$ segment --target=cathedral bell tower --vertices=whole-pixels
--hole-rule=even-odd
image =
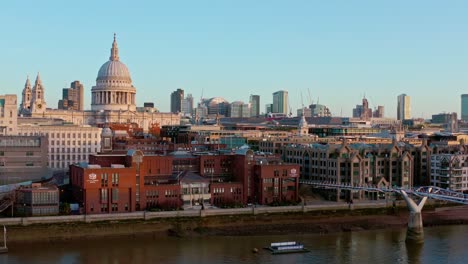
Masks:
[[[22,99],[20,107],[20,112],[25,111],[23,110],[29,111],[31,107],[32,93],[30,81],[28,75],[22,94]]]
[[[44,113],[46,108],[46,103],[44,99],[44,88],[41,81],[39,73],[38,73],[32,92],[31,109],[31,113]]]

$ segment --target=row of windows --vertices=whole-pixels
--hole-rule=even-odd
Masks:
[[[57,140],[58,141],[52,140],[50,141],[50,145],[55,145],[55,142],[58,145],[65,145],[70,146],[70,142],[72,146],[73,145],[80,145],[81,147],[82,143],[84,145],[91,145],[92,143],[92,141],[88,141],[82,140],[84,141],[78,140],[79,141],[71,140],[73,141],[67,140],[68,141],[62,140],[63,141]],[[98,141],[94,141],[94,145],[98,145]]]
[[[95,139],[100,138],[100,134],[98,133],[82,133],[84,134],[78,133],[50,133],[50,138],[83,138],[89,138],[89,139],[93,138],[93,134]],[[19,132],[18,135],[21,136],[45,136],[49,137],[49,132],[45,132],[41,131],[42,132]]]
[[[87,156],[86,154],[80,155],[79,154],[75,156],[75,154],[71,155],[57,155],[51,154],[50,156],[50,160],[53,161],[57,160],[58,161],[64,160],[71,161],[83,161],[87,160]]]
[[[282,172],[282,176],[286,176],[288,175],[288,171],[287,169],[283,169]],[[275,168],[274,172],[274,176],[279,176],[279,170],[276,170]]]
[[[82,138],[80,137],[87,138],[92,138],[92,135],[94,134],[94,138],[97,138],[101,136],[98,133],[51,133],[50,136],[52,138]],[[48,132],[46,135],[48,136]]]
[[[109,189],[103,188],[101,189],[100,190],[100,198],[101,202],[106,203],[108,199],[108,195]],[[112,188],[111,191],[112,197],[112,202],[118,202],[119,194],[119,189],[117,188]]]
[[[32,151],[28,151],[27,153],[26,151],[26,156],[33,156],[33,152]]]
[[[89,147],[87,149],[84,147],[82,148],[65,148],[61,148],[62,151],[60,151],[60,148],[52,148],[50,149],[50,153],[72,153],[91,152],[93,148]],[[94,150],[95,153],[97,153],[99,148],[95,147]]]
[[[242,193],[240,188],[238,188],[232,187],[228,189],[227,192],[229,192],[233,194],[240,194]],[[224,193],[224,188],[213,188],[213,194]]]

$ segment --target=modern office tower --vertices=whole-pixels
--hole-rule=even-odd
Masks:
[[[383,118],[384,116],[384,106],[378,106],[373,113],[373,117],[376,118]]]
[[[400,120],[406,120],[411,119],[411,113],[410,100],[410,96],[407,96],[406,94],[402,94],[397,97],[398,101],[397,110],[397,119]]]
[[[7,95],[0,95],[0,135],[17,135],[17,118],[18,114],[17,101],[17,96],[12,94]]]
[[[251,107],[251,111],[250,116],[253,117],[259,117],[260,113],[260,96],[258,95],[250,95],[250,100],[249,100]]]
[[[189,94],[185,97],[187,98],[182,99],[181,106],[181,111],[183,115],[188,116],[192,116],[193,114],[193,108],[194,110],[193,102],[193,98],[192,94]]]
[[[370,109],[368,104],[368,100],[364,97],[362,100],[362,105],[356,105],[356,108],[353,109],[353,117],[355,118],[359,118],[363,120],[368,120],[371,116],[372,118],[372,109]]]
[[[271,113],[273,108],[272,104],[266,104],[265,107],[265,112],[266,114]]]
[[[182,108],[181,110],[182,101],[184,98],[184,90],[182,89],[178,89],[172,93],[171,96],[171,111],[172,113],[176,113],[181,112]]]
[[[331,117],[331,112],[329,108],[327,106],[319,104],[312,104],[308,107],[311,109],[311,116],[314,117]]]
[[[468,121],[468,94],[462,94],[461,97],[461,120],[464,121]]]
[[[235,101],[230,104],[230,117],[241,118],[249,118],[250,116],[251,108],[250,104],[247,104],[241,101]]]
[[[84,110],[83,105],[83,98],[84,90],[83,83],[82,85],[79,81],[75,81],[71,83],[70,88],[65,88],[63,89],[62,98],[58,103],[58,109],[69,110],[83,111]]]
[[[301,116],[308,117],[312,117],[312,109],[305,107],[304,108],[298,109],[297,110],[297,117],[303,117]]]
[[[288,113],[288,91],[282,90],[274,93],[273,94],[273,98],[272,113],[282,113],[287,115]]]
[[[443,113],[432,115],[432,118],[431,123],[434,124],[443,125],[445,129],[445,131],[450,132],[454,132],[452,133],[458,132],[458,124],[457,113],[453,112],[454,113]]]

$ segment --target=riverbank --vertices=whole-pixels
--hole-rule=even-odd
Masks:
[[[59,243],[65,241],[86,240],[111,237],[134,238],[141,236],[151,236],[155,238],[170,235],[181,237],[192,236],[238,236],[261,235],[343,232],[406,227],[408,216],[406,208],[399,208],[395,211],[391,208],[381,208],[377,209],[342,210],[332,211],[317,211],[302,213],[292,213],[224,216],[163,218],[143,220],[108,221],[87,223],[77,222],[54,224],[36,224],[25,226],[8,226],[8,245],[34,243]],[[456,224],[468,224],[468,206],[431,209],[423,212],[423,221],[425,226],[430,226]]]

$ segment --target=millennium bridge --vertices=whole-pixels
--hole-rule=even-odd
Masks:
[[[394,193],[402,195],[407,204],[410,213],[408,223],[407,241],[423,242],[424,235],[423,234],[423,227],[421,211],[428,198],[467,205],[468,205],[468,195],[434,186],[424,186],[408,188],[384,186],[380,187],[372,184],[360,184],[356,185],[326,181],[299,180],[299,183],[310,186],[314,188],[327,189],[335,189],[359,191],[364,191],[386,193]],[[417,203],[408,195],[413,195],[422,199]]]

